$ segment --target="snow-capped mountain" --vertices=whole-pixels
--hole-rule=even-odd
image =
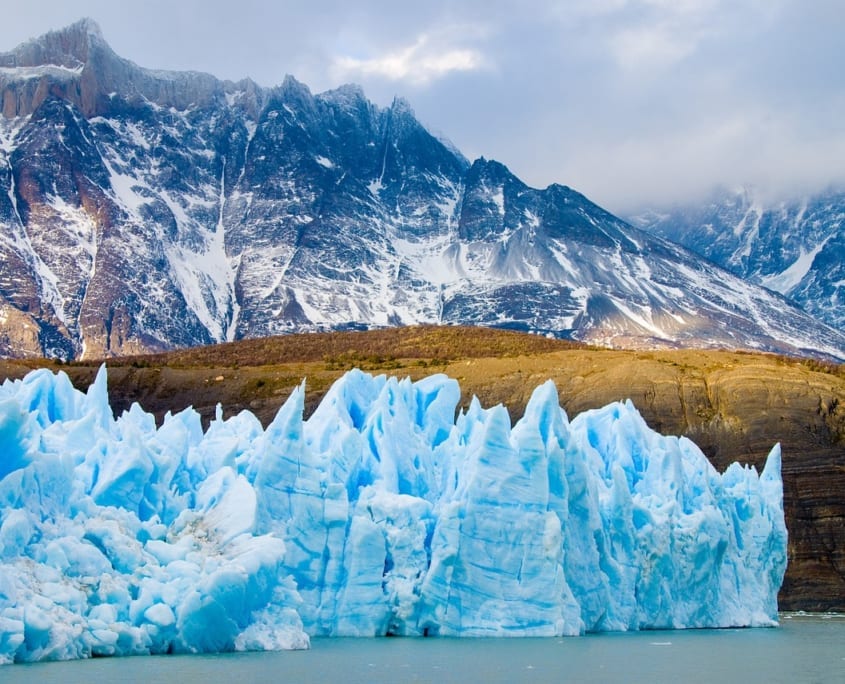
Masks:
[[[352,85],[315,95],[290,76],[279,87],[264,89],[247,80],[232,84],[204,74],[149,71],[117,56],[107,45],[95,23],[87,19],[0,55],[0,354],[42,354],[90,358],[306,330],[426,323],[461,323],[505,326],[608,344],[632,346],[727,346],[790,352],[812,351],[845,359],[845,337],[793,307],[777,295],[747,283],[675,245],[624,223],[565,186],[530,189],[499,163],[482,158],[472,163],[424,128],[401,98],[384,110],[370,103],[359,88]]]
[[[835,190],[793,201],[766,202],[752,188],[742,188],[734,190],[720,190],[703,204],[677,207],[664,211],[651,211],[632,219],[636,225],[663,237],[677,242],[715,262],[739,276],[787,296],[808,312],[840,331],[845,330],[845,197],[845,191]]]

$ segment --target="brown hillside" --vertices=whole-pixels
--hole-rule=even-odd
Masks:
[[[781,609],[845,610],[845,368],[774,356],[733,352],[677,351],[629,352],[596,349],[519,333],[475,328],[416,327],[361,333],[332,333],[253,340],[152,356],[109,360],[109,386],[113,405],[118,412],[136,401],[159,417],[192,405],[207,421],[221,402],[227,416],[248,407],[267,425],[295,385],[307,379],[307,412],[313,409],[335,378],[351,367],[416,379],[440,371],[460,380],[464,405],[476,394],[485,406],[503,403],[517,420],[534,388],[551,377],[557,385],[562,405],[570,415],[630,397],[651,427],[665,434],[683,434],[696,441],[720,471],[734,460],[761,466],[774,443],[782,443],[786,514],[790,538],[787,576],[780,597]],[[99,365],[94,363],[63,366],[77,386],[87,388]],[[0,361],[0,378],[22,376],[33,364]]]

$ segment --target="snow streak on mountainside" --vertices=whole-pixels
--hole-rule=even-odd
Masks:
[[[787,296],[808,312],[840,331],[845,329],[845,191],[831,191],[792,202],[767,203],[756,197],[754,190],[721,191],[699,206],[678,207],[664,212],[648,212],[634,219],[635,224],[653,233],[677,242],[715,262],[739,276]]]
[[[263,89],[249,81],[223,83],[206,74],[147,71],[113,54],[93,22],[86,20],[0,55],[0,354],[99,357],[296,331],[427,323],[461,323],[511,327],[609,345],[740,347],[845,357],[845,337],[786,304],[785,300],[708,264],[681,248],[629,226],[564,186],[530,189],[498,162],[481,159],[472,163],[424,129],[401,98],[384,110],[371,104],[355,85],[316,95],[290,76],[277,88]]]

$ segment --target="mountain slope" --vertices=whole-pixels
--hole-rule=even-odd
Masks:
[[[467,323],[516,328],[610,345],[736,347],[845,357],[845,337],[788,305],[785,300],[728,274],[679,247],[633,228],[564,186],[530,189],[499,163],[480,159],[472,163],[425,130],[401,98],[384,110],[371,104],[355,85],[316,95],[290,76],[277,88],[263,89],[249,81],[223,82],[204,74],[147,71],[115,55],[92,21],[86,20],[0,55],[0,87],[4,115],[0,122],[0,354],[94,358],[298,331],[434,323]]]
[[[811,314],[840,331],[845,330],[845,221],[845,191],[831,191],[798,200],[767,203],[756,197],[753,190],[745,188],[734,191],[719,191],[709,200],[697,206],[676,207],[667,211],[646,213],[632,220],[635,224],[653,233],[677,242],[715,262],[743,278],[785,295]]]

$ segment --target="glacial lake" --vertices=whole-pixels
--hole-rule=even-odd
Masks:
[[[273,682],[434,682],[438,684],[481,682],[720,682],[845,682],[845,615],[783,615],[780,628],[666,631],[601,634],[570,638],[528,639],[448,639],[444,638],[314,639],[310,651],[186,656],[137,657],[1,666],[0,679],[4,684],[107,684],[163,682],[190,684]]]

